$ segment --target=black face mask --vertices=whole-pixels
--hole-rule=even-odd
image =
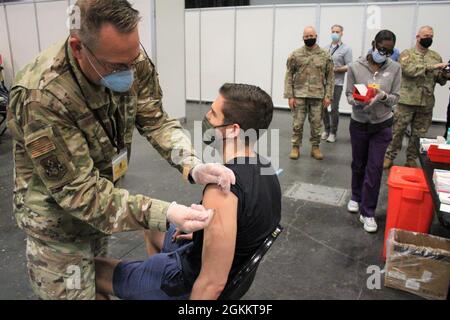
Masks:
[[[432,38],[421,38],[419,41],[420,45],[425,48],[429,48],[432,44],[433,40]]]
[[[316,40],[318,39],[315,38],[312,38],[304,40],[305,45],[309,47],[311,47],[315,45],[316,44]]]
[[[214,129],[223,127],[231,125],[232,124],[225,124],[217,126],[213,126],[205,116],[202,122],[202,127],[203,141],[206,145],[210,145],[214,143],[216,139]]]

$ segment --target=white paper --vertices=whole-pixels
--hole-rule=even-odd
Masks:
[[[440,207],[440,211],[441,211],[445,212],[450,213],[450,205],[446,204],[441,204]]]
[[[421,280],[424,282],[428,282],[432,280],[433,276],[432,278],[432,273],[429,271],[425,270],[422,275],[422,276]]]
[[[396,271],[390,271],[389,273],[388,271],[388,276],[392,278],[406,281],[406,275],[403,273]]]
[[[450,150],[450,144],[439,144],[438,147],[438,149],[445,150]]]
[[[416,290],[416,291],[420,289],[420,283],[413,279],[408,279],[405,284],[406,288],[413,289],[411,290]]]
[[[354,85],[357,90],[361,96],[366,96],[368,91],[368,87],[367,89],[366,85],[362,84],[356,84]]]

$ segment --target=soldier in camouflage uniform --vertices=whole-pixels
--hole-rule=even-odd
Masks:
[[[293,115],[293,121],[292,148],[290,156],[291,159],[298,159],[300,154],[299,149],[301,147],[303,134],[303,127],[307,114],[310,123],[311,131],[310,141],[312,146],[311,152],[311,156],[318,160],[322,160],[323,156],[319,148],[321,126],[324,109],[326,109],[331,103],[334,87],[334,66],[330,55],[316,44],[317,34],[313,27],[306,27],[303,33],[303,37],[305,44],[302,48],[295,50],[289,57],[287,61],[287,69],[285,79],[285,85],[284,96],[289,102],[289,106]]]
[[[183,132],[179,122],[169,118],[162,108],[162,94],[155,67],[140,46],[137,28],[139,14],[126,0],[82,0],[77,2],[81,10],[81,30],[72,30],[67,42],[57,44],[43,52],[19,73],[12,88],[8,120],[8,125],[13,136],[13,149],[15,168],[14,211],[18,225],[27,233],[27,265],[32,288],[40,299],[95,299],[95,287],[94,256],[106,254],[107,236],[118,232],[149,229],[165,231],[169,221],[186,231],[198,230],[206,226],[212,213],[200,207],[191,208],[139,195],[133,195],[116,185],[117,175],[127,164],[131,150],[133,131],[135,127],[158,151],[170,163],[182,172],[185,178],[201,184],[222,182],[226,189],[235,180],[230,170],[220,165],[202,164],[194,153],[189,139]],[[170,158],[173,150],[184,150],[181,160],[175,164]],[[125,161],[124,167],[112,162],[121,150]],[[110,75],[121,75],[119,79]]]
[[[413,167],[417,166],[416,160],[417,154],[414,144],[417,138],[424,137],[431,125],[433,109],[435,103],[434,90],[436,83],[444,86],[448,78],[448,74],[443,70],[448,64],[442,62],[441,56],[436,52],[428,48],[431,46],[433,37],[433,29],[428,26],[421,27],[416,37],[416,47],[405,50],[401,53],[399,60],[402,68],[402,78],[399,103],[394,113],[393,134],[393,139],[387,150],[384,162],[384,168],[387,169],[393,165],[393,161],[397,155],[402,146],[402,141],[407,127],[411,124],[411,135],[406,153],[407,161],[405,166]]]

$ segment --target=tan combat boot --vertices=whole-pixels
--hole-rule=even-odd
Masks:
[[[299,148],[298,146],[293,146],[290,154],[290,159],[296,160],[298,159],[300,155]]]
[[[405,167],[417,168],[418,166],[416,162],[416,160],[412,159],[407,159],[406,164],[405,162]]]
[[[311,152],[311,157],[312,157],[317,160],[323,160],[324,157],[320,150],[318,146],[313,146]]]
[[[392,160],[388,158],[384,158],[383,167],[383,169],[390,169],[393,165],[393,160]]]

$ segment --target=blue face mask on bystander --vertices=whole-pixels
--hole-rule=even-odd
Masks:
[[[377,49],[373,49],[371,52],[372,57],[375,63],[380,64],[385,62],[387,58],[386,55],[382,55]]]
[[[331,40],[334,42],[338,42],[340,39],[340,35],[337,33],[332,33],[331,36]]]

